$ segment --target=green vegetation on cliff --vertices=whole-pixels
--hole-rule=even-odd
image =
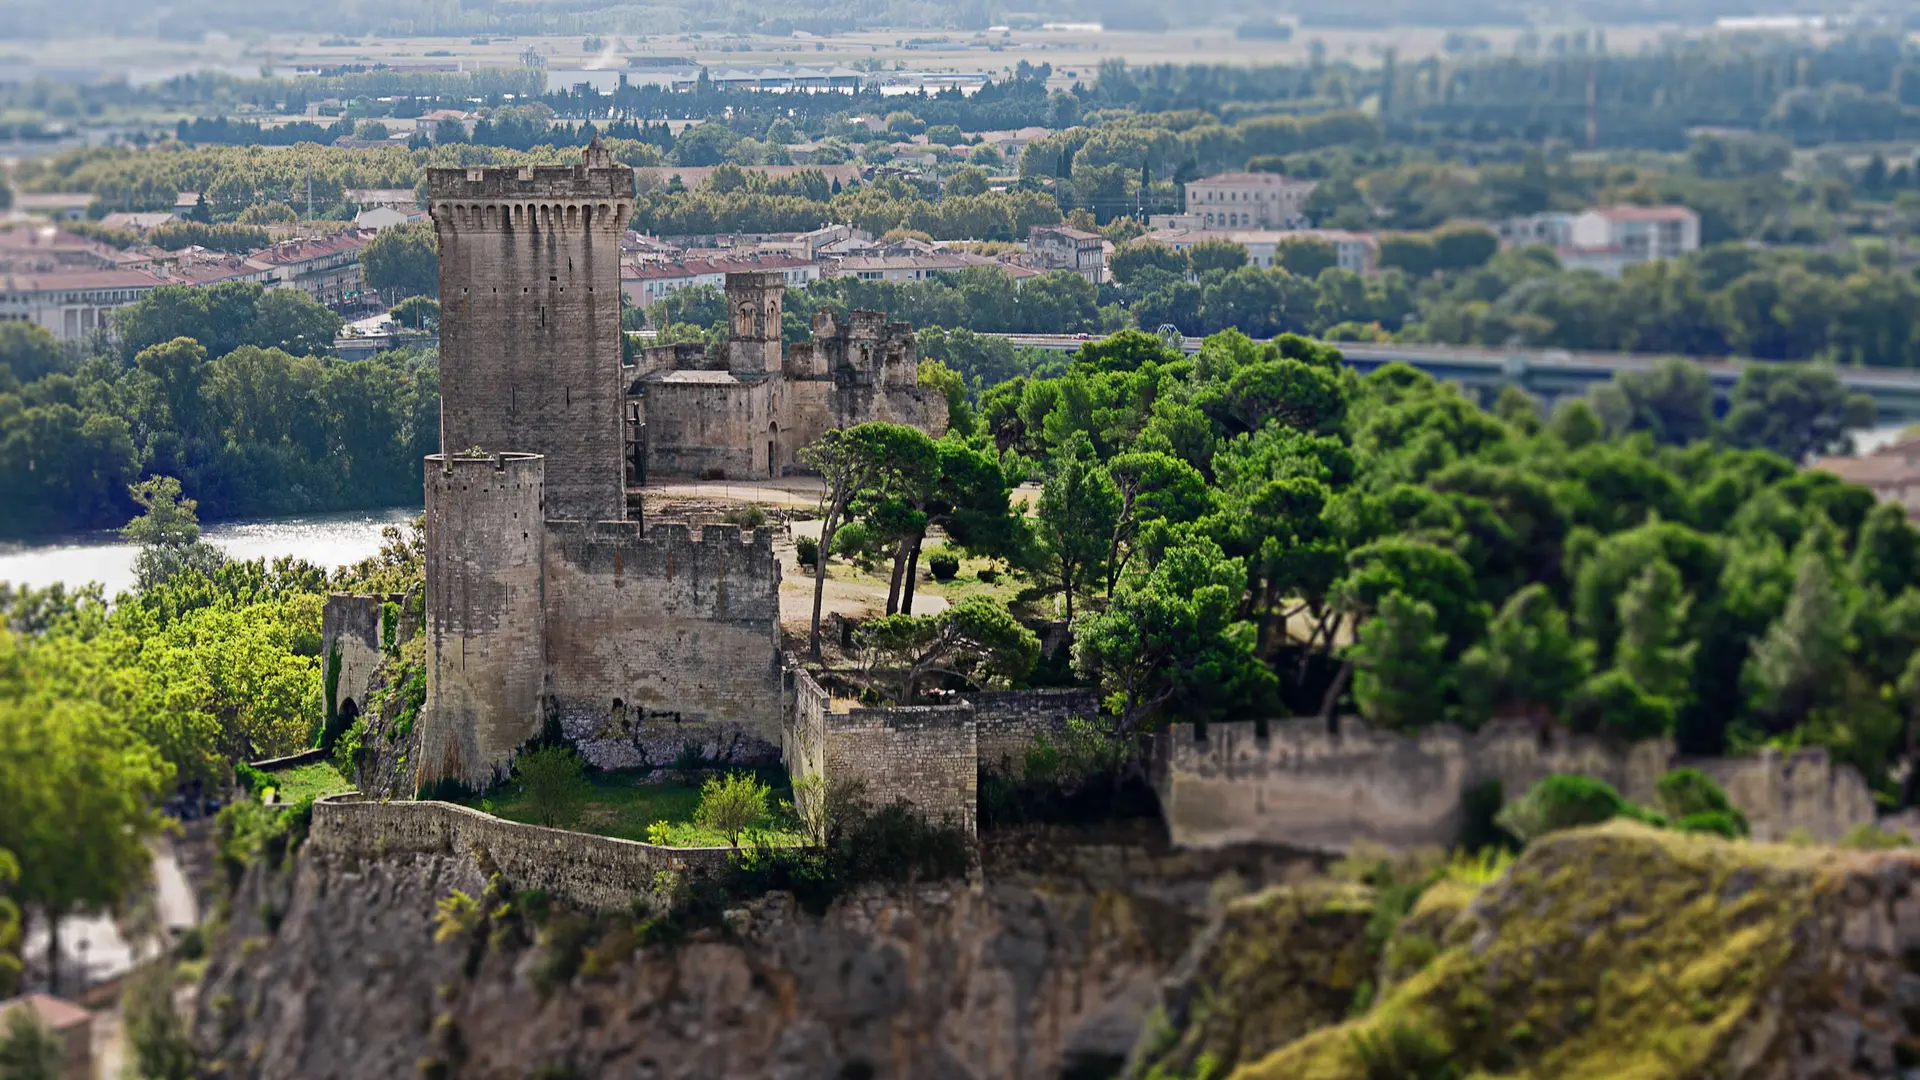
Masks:
[[[1617,823],[1547,836],[1447,922],[1437,952],[1363,1014],[1300,1039],[1234,1071],[1236,1080],[1375,1080],[1382,1077],[1526,1076],[1562,1080],[1676,1080],[1697,1076],[1758,1077],[1790,1061],[1812,1062],[1839,1051],[1815,1033],[1831,1018],[1860,1015],[1859,1060],[1890,1064],[1905,1046],[1895,1009],[1913,1005],[1896,989],[1907,963],[1894,947],[1893,899],[1920,868],[1908,855],[1872,857],[1820,849],[1746,844]],[[1852,1046],[1839,1064],[1853,1067]]]

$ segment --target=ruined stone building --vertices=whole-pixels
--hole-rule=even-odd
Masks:
[[[630,481],[667,477],[744,479],[778,477],[795,469],[797,451],[828,430],[873,420],[914,425],[937,437],[946,429],[946,404],[941,392],[918,385],[918,362],[912,326],[887,322],[883,313],[855,310],[845,322],[824,311],[814,316],[811,342],[782,348],[783,273],[747,271],[726,274],[725,290],[730,318],[729,339],[712,350],[700,345],[665,345],[644,350],[630,374],[628,396]]]

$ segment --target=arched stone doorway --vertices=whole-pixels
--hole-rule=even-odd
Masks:
[[[769,424],[767,435],[767,477],[776,479],[780,474],[779,429],[777,421]]]

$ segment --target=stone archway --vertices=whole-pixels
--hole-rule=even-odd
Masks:
[[[780,474],[779,439],[779,427],[777,421],[769,423],[767,435],[767,477],[776,479]]]

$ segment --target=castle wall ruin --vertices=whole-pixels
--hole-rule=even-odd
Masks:
[[[632,522],[548,522],[544,584],[548,612],[546,646],[547,705],[566,735],[592,764],[609,768],[668,764],[691,742],[708,760],[762,764],[778,760],[782,714],[778,594],[781,574],[769,529],[742,532],[737,526],[709,524],[697,533],[684,524],[663,523],[644,530]]]
[[[335,717],[342,727],[369,707],[369,695],[386,659],[382,646],[382,609],[388,597],[334,593],[327,598],[322,615],[323,717]]]
[[[383,802],[348,793],[316,800],[306,849],[322,856],[345,859],[376,859],[405,854],[433,854],[489,860],[513,890],[538,889],[561,901],[591,910],[630,911],[635,901],[659,901],[660,873],[691,876],[712,875],[727,867],[731,848],[673,848],[504,820],[463,806],[441,802]]]
[[[1372,730],[1356,718],[1342,718],[1337,735],[1316,717],[1272,722],[1264,735],[1254,722],[1175,725],[1157,737],[1154,780],[1174,845],[1201,849],[1264,843],[1340,853],[1364,841],[1396,848],[1454,844],[1463,822],[1463,794],[1482,780],[1500,780],[1506,799],[1516,798],[1548,774],[1575,773],[1604,780],[1635,802],[1655,804],[1655,784],[1670,768],[1695,764],[1722,784],[1761,840],[1782,840],[1797,829],[1826,842],[1876,818],[1871,794],[1854,769],[1834,765],[1822,750],[1715,760],[1680,760],[1667,740],[1652,740],[1624,746],[1596,737],[1538,729],[1530,724],[1497,722],[1471,734],[1446,724],[1410,734]]]

